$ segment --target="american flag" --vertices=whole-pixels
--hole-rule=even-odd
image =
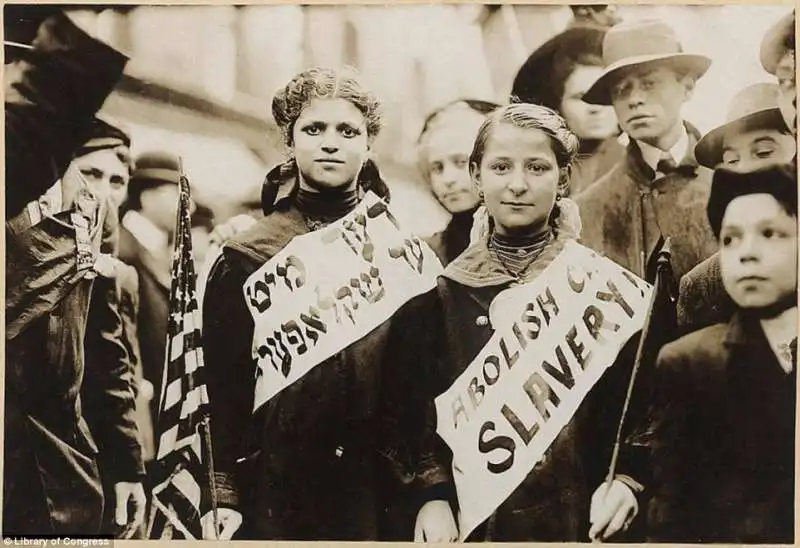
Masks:
[[[180,178],[179,204],[172,261],[166,360],[156,435],[158,442],[153,488],[149,538],[175,538],[202,539],[201,517],[214,506],[203,493],[208,493],[213,474],[208,426],[209,404],[204,376],[203,353],[201,345],[200,316],[195,284],[196,280],[192,251],[190,217],[190,187],[188,179],[182,174]]]

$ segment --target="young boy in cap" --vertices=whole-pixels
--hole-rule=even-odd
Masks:
[[[631,139],[622,162],[576,198],[583,221],[583,243],[643,277],[648,260],[661,238],[672,237],[672,264],[678,277],[714,252],[714,241],[703,214],[710,183],[710,171],[698,165],[692,152],[700,134],[682,119],[682,105],[691,98],[696,80],[704,75],[712,62],[706,56],[684,53],[671,27],[657,21],[643,21],[613,26],[606,34],[603,45],[604,72],[582,99],[589,103],[613,105],[620,125]]]
[[[766,34],[761,44],[760,57],[763,68],[769,73],[776,77],[780,90],[780,108],[787,125],[796,136],[796,101],[797,95],[796,86],[795,51],[795,21],[793,11],[780,19]]]
[[[779,88],[776,84],[759,83],[747,87],[737,94],[731,102],[726,123],[712,130],[699,141],[695,149],[695,154],[700,164],[710,168],[722,168],[739,172],[749,172],[771,165],[791,163],[796,154],[797,144],[795,138],[787,127],[779,106]],[[718,254],[714,254],[685,274],[681,280],[677,310],[678,328],[685,333],[716,323],[729,320],[734,305],[722,286]]]
[[[797,301],[797,182],[793,167],[775,166],[748,173],[716,171],[706,213],[720,247],[720,268],[724,288],[735,304],[731,321],[704,328],[665,346],[659,354],[654,380],[653,403],[643,426],[637,428],[647,456],[635,476],[645,485],[650,497],[647,526],[650,541],[793,544],[795,512],[794,503]]]
[[[165,151],[144,152],[136,158],[134,170],[128,188],[128,195],[120,233],[120,248],[119,259],[136,268],[139,278],[139,296],[140,310],[138,328],[144,379],[152,385],[153,397],[150,402],[150,413],[156,422],[165,360],[167,325],[169,301],[171,254],[170,242],[175,225],[178,203],[180,169],[178,157]]]

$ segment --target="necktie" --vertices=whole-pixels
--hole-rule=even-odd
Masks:
[[[656,171],[665,175],[667,175],[678,171],[678,165],[670,154],[666,154],[658,161]]]

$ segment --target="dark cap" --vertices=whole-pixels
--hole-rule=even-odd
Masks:
[[[180,162],[178,156],[162,151],[144,152],[135,159],[134,170],[128,188],[128,195],[132,209],[139,209],[141,193],[145,190],[164,185],[178,185],[180,180]]]
[[[89,135],[87,139],[79,149],[75,156],[80,156],[104,149],[115,149],[119,147],[130,148],[131,142],[131,138],[129,132],[120,122],[106,118],[96,117],[93,121],[91,126]]]
[[[582,56],[592,56],[597,58],[597,64],[601,66],[602,48],[606,29],[597,27],[577,26],[563,31],[547,41],[533,52],[519,70],[513,82],[511,96],[515,101],[540,104],[559,111],[565,82],[570,75],[565,70],[572,71],[570,59],[577,63]]]
[[[770,194],[779,202],[790,208],[790,212],[796,215],[798,194],[797,185],[796,168],[792,165],[780,165],[765,168],[747,173],[739,173],[723,169],[715,169],[707,209],[708,220],[716,238],[719,238],[723,218],[728,205],[737,197],[753,194]]]

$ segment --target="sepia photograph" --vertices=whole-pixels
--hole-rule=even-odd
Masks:
[[[115,540],[213,540],[461,543],[492,542],[795,544],[796,538],[798,267],[795,5],[777,2],[756,4],[288,3],[181,5],[3,3],[5,134],[5,222],[2,504],[0,536],[8,544],[67,538],[109,546]]]

